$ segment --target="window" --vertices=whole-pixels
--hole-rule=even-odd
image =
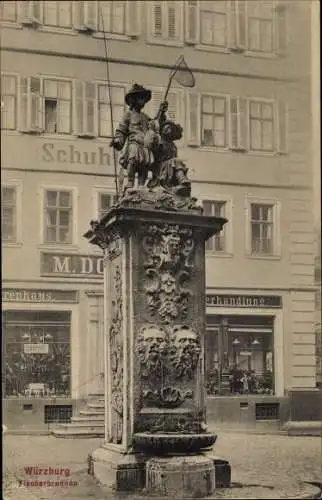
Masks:
[[[249,106],[250,134],[250,149],[254,151],[272,151],[275,149],[274,140],[274,110],[273,103],[250,101]]]
[[[222,217],[226,217],[226,201],[208,201],[204,200],[203,203],[204,215],[209,216]],[[225,225],[223,230],[207,240],[205,247],[206,251],[219,252],[223,252],[227,251],[225,237]]]
[[[164,89],[156,88],[151,88],[152,94],[151,100],[146,104],[143,110],[149,117],[154,118],[157,116],[159,109],[164,97]],[[175,90],[170,90],[167,98],[168,106],[167,117],[171,120],[180,122],[180,93]]]
[[[30,398],[57,397],[70,397],[70,379],[71,375],[70,354],[70,313],[61,311],[48,312],[42,311],[33,312],[29,311],[5,311],[3,317],[3,325],[4,359],[5,363],[4,374],[4,388],[6,397],[26,397]]]
[[[273,318],[269,317],[265,318],[253,316],[232,316],[228,318],[217,316],[209,316],[207,320],[207,328],[205,338],[205,382],[208,395],[227,395],[231,394],[240,395],[253,394],[270,395],[274,394],[274,367],[273,344]]]
[[[99,31],[103,31],[114,34],[125,34],[126,30],[125,18],[126,14],[126,1],[116,0],[118,1],[100,1],[99,4],[98,14],[99,20],[98,25],[99,27]]]
[[[156,40],[178,41],[182,40],[180,19],[182,19],[183,15],[181,11],[181,3],[176,0],[174,1],[155,1],[150,3],[151,13],[151,35]]]
[[[71,82],[67,82],[54,80],[50,80],[44,79],[44,98],[45,132],[52,134],[71,134]]]
[[[1,129],[13,130],[17,128],[17,77],[12,75],[1,75],[1,100],[2,104],[1,113]]]
[[[45,213],[45,226],[44,243],[61,243],[68,244],[72,243],[72,224],[73,220],[72,197],[72,192],[65,190],[58,191],[54,190],[45,190],[45,197],[44,209]]]
[[[213,1],[203,0],[200,4],[200,39],[201,43],[207,45],[225,47],[227,44],[227,6],[226,1],[221,0]]]
[[[203,95],[202,100],[201,129],[202,133],[201,137],[202,145],[207,146],[224,147],[227,145],[226,106],[226,97],[219,97],[207,96]]]
[[[101,216],[111,208],[114,204],[116,200],[116,196],[109,193],[102,192],[98,192],[98,208],[97,213],[98,211],[98,216]]]
[[[274,251],[273,230],[273,212],[274,208],[273,205],[267,205],[263,204],[251,203],[251,254],[257,254],[272,255]]]
[[[17,188],[13,186],[2,186],[1,195],[2,196],[1,207],[2,236],[4,242],[8,242],[15,243],[17,242]]]
[[[9,21],[13,22],[17,21],[17,2],[12,0],[8,1],[2,1],[0,4],[0,17],[1,21]]]
[[[43,1],[43,13],[44,25],[71,28],[72,24],[72,2],[64,0],[65,1],[55,1],[52,0],[48,1]]]
[[[98,135],[101,137],[111,137],[112,135],[111,115],[110,102],[110,95],[111,95],[113,118],[114,125],[117,125],[120,121],[124,113],[124,105],[125,91],[123,87],[111,87],[109,92],[109,86],[98,84]]]
[[[265,0],[257,0],[256,2],[252,1],[248,1],[247,6],[248,36],[248,49],[252,51],[265,52],[273,52],[274,48],[274,44],[273,40],[274,30],[273,24],[274,2]]]

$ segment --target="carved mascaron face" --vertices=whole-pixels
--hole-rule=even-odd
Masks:
[[[170,256],[171,257],[175,257],[179,255],[180,253],[180,237],[176,235],[169,235],[167,241],[167,249]]]
[[[143,328],[141,335],[142,346],[144,346],[145,352],[146,357],[148,357],[150,361],[156,360],[164,350],[166,346],[166,337],[164,331],[154,326]]]
[[[177,361],[178,365],[182,365],[182,368],[193,369],[196,367],[199,357],[201,351],[197,335],[194,331],[189,328],[182,328],[175,331],[174,342],[176,348],[177,356]]]
[[[161,281],[160,286],[161,290],[165,292],[166,294],[170,294],[176,291],[176,283],[175,278],[169,273],[167,272],[163,274],[162,273],[160,282]]]

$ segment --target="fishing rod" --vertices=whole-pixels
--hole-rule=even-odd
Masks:
[[[114,136],[114,125],[113,114],[112,97],[110,77],[109,59],[108,52],[108,47],[105,29],[104,22],[103,14],[102,13],[101,3],[99,0],[98,4],[99,14],[101,20],[103,32],[104,46],[105,50],[106,66],[106,72],[108,87],[108,93],[110,108],[110,115],[111,125],[112,139]],[[116,150],[112,147],[113,151],[114,175],[116,194],[116,199],[118,202],[119,196],[119,190],[117,174],[117,159]]]

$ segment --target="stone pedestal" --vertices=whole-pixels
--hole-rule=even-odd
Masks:
[[[138,489],[142,486],[142,471],[146,462],[146,487],[152,491],[151,464],[172,463],[172,458],[161,458],[179,453],[190,455],[186,462],[176,458],[186,470],[178,484],[179,489],[190,490],[189,475],[199,485],[192,488],[206,496],[214,485],[214,464],[199,453],[214,444],[216,437],[207,432],[204,381],[205,283],[205,240],[221,230],[226,220],[222,218],[203,216],[194,199],[156,193],[144,188],[125,197],[100,220],[94,223],[85,236],[104,250],[105,282],[105,313],[106,433],[104,446],[93,453],[93,473],[102,483],[109,484],[112,476],[117,489]],[[165,471],[164,482],[158,488],[169,490],[171,482]],[[205,465],[208,473],[200,472]],[[153,462],[152,457],[158,457],[159,462]]]

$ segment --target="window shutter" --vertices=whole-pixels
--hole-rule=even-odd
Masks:
[[[83,93],[83,83],[79,81],[75,81],[74,86],[74,121],[73,119],[74,125],[74,134],[80,136],[84,133],[84,116]]]
[[[188,145],[193,146],[199,146],[200,144],[200,94],[191,91],[188,95],[188,104],[187,123],[187,127],[188,135],[187,139]]]
[[[238,148],[239,150],[244,151],[248,149],[248,104],[247,99],[243,98],[238,98],[238,131],[239,135]]]
[[[43,101],[43,97],[41,93],[41,81],[39,78],[31,77],[30,80],[30,93],[31,105],[30,126],[30,130],[39,132],[43,130],[43,116],[44,110]]]
[[[175,39],[180,37],[179,29],[180,29],[179,25],[179,21],[178,2],[176,1],[168,1],[164,3],[164,4],[167,14],[167,38],[170,39]]]
[[[239,98],[231,96],[229,102],[230,143],[230,149],[238,151],[244,151],[248,149],[248,105],[247,100],[243,98]]]
[[[95,123],[96,114],[95,110],[96,92],[96,88],[95,84],[89,82],[85,82],[84,89],[85,122],[86,126],[84,131],[86,135],[90,137],[94,137],[96,128]]]
[[[95,31],[97,28],[97,2],[92,0],[89,0],[84,2],[85,26],[89,31]]]
[[[135,0],[126,0],[126,14],[125,12],[126,19],[126,34],[132,37],[139,36],[140,32],[140,5],[139,1]]]
[[[228,16],[229,28],[228,33],[229,35],[228,40],[229,40],[228,44],[231,49],[236,50],[237,48],[237,13],[236,11],[237,9],[235,0],[231,0],[229,5]]]
[[[277,6],[275,13],[275,52],[281,55],[285,53],[287,46],[287,13],[286,6],[282,4]]]
[[[236,48],[240,50],[245,50],[247,46],[247,15],[246,8],[247,10],[247,5],[245,0],[235,0],[235,4],[236,26],[237,30],[236,35]]]
[[[190,44],[195,44],[199,42],[200,30],[199,28],[200,24],[199,16],[200,6],[198,0],[189,0],[185,2],[185,41]]]
[[[152,9],[152,35],[157,38],[161,38],[162,36],[163,23],[162,20],[162,2],[158,1],[159,2],[153,2]]]
[[[276,112],[275,117],[276,127],[277,151],[281,154],[287,154],[287,120],[288,118],[287,105],[284,100],[279,100],[275,106]]]
[[[29,86],[27,77],[21,77],[19,87],[19,99],[18,114],[19,112],[18,118],[18,122],[20,131],[25,132],[28,130],[28,117],[29,113],[28,110],[29,106],[28,105],[29,101],[28,96],[28,90]]]

